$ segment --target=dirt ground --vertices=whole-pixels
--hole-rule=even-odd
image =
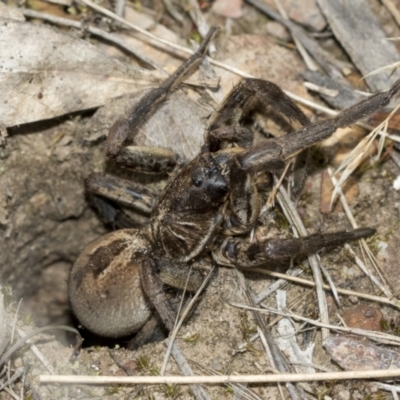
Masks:
[[[3,291],[9,325],[13,320],[19,299],[23,299],[16,326],[28,334],[35,326],[60,325],[78,326],[69,309],[67,283],[70,268],[84,246],[108,231],[86,201],[83,181],[92,172],[109,171],[147,183],[160,191],[165,183],[164,177],[150,179],[127,171],[117,171],[104,160],[104,142],[111,124],[128,110],[143,93],[142,88],[135,94],[121,96],[100,107],[93,107],[52,118],[9,127],[0,149],[0,262]],[[175,342],[196,373],[202,375],[271,374],[271,365],[260,339],[252,340],[257,328],[253,315],[235,306],[248,303],[233,269],[218,267],[194,311],[179,331]],[[288,33],[272,24],[276,24],[245,3],[240,18],[227,20],[221,11],[205,10],[209,25],[217,24],[225,28],[216,41],[218,60],[258,77],[276,82],[284,89],[321,104],[322,100],[310,94],[302,84],[302,74],[306,68],[293,43],[287,40]],[[383,155],[377,163],[369,159],[352,175],[351,188],[345,193],[358,227],[375,227],[378,231],[368,242],[379,263],[383,278],[395,299],[398,294],[400,247],[400,198],[392,183],[400,175],[398,166],[391,157],[393,143],[387,139]],[[55,336],[36,335],[33,340],[55,374],[76,375],[158,375],[166,349],[165,341],[148,344],[136,351],[128,351],[121,343],[97,344],[84,329],[88,344],[71,360],[73,336],[62,332]],[[208,117],[215,107],[215,99],[221,99],[240,78],[225,70],[216,68],[216,75],[221,77],[221,91],[207,92],[185,87],[177,91],[146,124],[135,139],[136,144],[172,147],[185,160],[193,158],[202,146],[202,134]],[[19,380],[12,389],[18,394],[25,387],[25,399],[157,399],[194,398],[189,386],[167,385],[117,386],[44,385],[38,383],[37,375],[50,373],[25,346],[12,360],[12,371],[30,365],[24,381]],[[308,233],[350,229],[351,225],[343,209],[338,206],[329,214],[320,211],[329,194],[325,169],[327,165],[337,167],[343,155],[349,152],[360,138],[356,132],[352,131],[340,139],[332,140],[314,151],[312,167],[296,206]],[[340,306],[336,302],[330,291],[326,291],[330,323],[398,335],[400,320],[399,308],[355,295],[340,295]],[[361,271],[349,249],[338,248],[321,252],[321,263],[328,271],[337,288],[384,297],[372,280]],[[297,347],[310,355],[315,372],[326,370],[356,369],[355,365],[337,358],[323,346],[321,331],[310,324],[294,323]],[[372,381],[308,382],[309,398],[328,399],[363,399],[369,396],[387,395]],[[206,387],[211,399],[228,398],[274,399],[280,397],[277,384],[245,384],[240,385],[211,385]],[[289,283],[280,288],[286,292],[286,305],[295,314],[317,320],[319,313],[314,289],[300,284]],[[145,16],[182,39],[195,30],[187,20],[181,27],[159,7],[161,2],[141,2],[152,11]],[[278,205],[265,217],[271,236],[287,236],[291,231]],[[246,282],[257,295],[277,280],[265,273],[245,272]],[[380,3],[371,0],[370,5],[384,28],[395,35],[399,30]],[[173,70],[181,61],[169,55],[142,45],[142,50]],[[132,58],[106,43],[92,40],[99,49],[126,62]],[[38,2],[34,8],[58,15],[64,12],[59,6]],[[339,58],[344,57],[343,51],[331,36],[323,44]],[[313,280],[307,260],[297,261],[303,268],[302,278]],[[282,336],[274,316],[270,313],[264,320],[273,324],[273,336]],[[179,375],[180,371],[171,357],[166,370],[166,375]],[[263,302],[264,307],[278,308],[275,292]],[[352,250],[372,269],[359,245],[353,243]],[[305,112],[313,121],[326,117],[305,107]],[[260,132],[265,128],[263,120],[257,120],[255,127]],[[14,398],[13,393],[2,391],[0,398]],[[96,21],[93,13],[89,13],[88,19],[101,25],[105,21]],[[284,399],[290,396],[284,387]]]

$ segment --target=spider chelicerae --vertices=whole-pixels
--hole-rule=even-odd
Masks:
[[[137,171],[151,173],[168,173],[178,168],[159,197],[143,185],[109,175],[92,174],[85,183],[97,209],[107,220],[123,227],[120,211],[110,206],[109,200],[128,206],[150,216],[150,223],[140,228],[116,230],[101,237],[85,247],[72,268],[69,284],[70,303],[77,317],[85,327],[101,336],[118,337],[130,335],[145,326],[151,331],[156,322],[151,316],[154,307],[168,331],[173,329],[177,312],[164,289],[164,285],[194,291],[202,284],[203,272],[193,267],[211,255],[216,264],[237,266],[241,268],[270,265],[300,255],[314,253],[327,246],[335,246],[372,235],[376,230],[367,228],[329,233],[319,233],[300,238],[273,239],[251,242],[248,233],[256,224],[260,214],[261,200],[256,181],[257,176],[281,171],[290,159],[317,143],[329,137],[336,129],[350,125],[388,104],[399,91],[400,82],[395,83],[389,91],[373,95],[338,114],[335,118],[312,124],[296,104],[274,83],[257,79],[244,79],[231,91],[209,120],[200,154],[184,166],[178,165],[177,158],[171,149],[126,145],[131,135],[156,108],[199,65],[215,32],[213,28],[196,53],[162,84],[146,94],[126,117],[117,120],[111,129],[105,147],[106,156],[115,163]],[[302,127],[279,138],[266,139],[257,145],[253,144],[254,132],[241,123],[249,106],[256,104],[272,107],[277,113]]]

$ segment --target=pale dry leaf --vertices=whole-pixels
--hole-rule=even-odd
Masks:
[[[400,368],[400,356],[398,352],[380,347],[364,340],[360,340],[349,336],[338,336],[329,338],[325,341],[324,346],[328,353],[337,364],[342,368],[346,370],[371,370]]]
[[[220,15],[227,18],[240,18],[243,14],[242,5],[243,1],[241,0],[217,0],[213,3],[212,7],[212,11],[219,15]]]
[[[296,334],[297,334],[293,321],[288,318],[281,318],[277,325],[277,331],[279,335],[276,339],[276,341],[279,347],[286,355],[291,363],[295,364],[295,368],[298,373],[313,373],[316,371],[311,367],[305,365],[307,364],[312,364],[312,360],[315,344],[316,343],[309,343],[307,347],[303,350],[302,350],[297,342]],[[286,291],[281,290],[277,290],[277,306],[278,310],[283,311],[286,309]]]
[[[0,18],[0,85],[2,96],[2,105],[0,109],[0,119],[6,127],[52,118],[69,113],[101,106],[116,97],[156,85],[166,77],[158,72],[142,70],[128,65],[106,56],[91,44],[48,26],[8,20]]]

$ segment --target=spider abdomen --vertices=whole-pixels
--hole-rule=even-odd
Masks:
[[[86,328],[99,335],[109,337],[119,337],[131,334],[139,330],[145,323],[151,315],[151,307],[143,293],[140,281],[139,265],[143,258],[151,247],[150,243],[144,235],[133,229],[126,229],[110,233],[92,242],[86,246],[74,264],[71,272],[69,286],[71,306],[79,320]]]

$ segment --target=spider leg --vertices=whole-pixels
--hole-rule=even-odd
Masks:
[[[130,133],[136,130],[145,119],[151,113],[156,109],[158,104],[164,101],[171,92],[173,92],[186,77],[193,73],[200,63],[206,53],[208,45],[218,30],[217,28],[211,28],[208,34],[207,34],[198,50],[185,62],[168,78],[158,87],[152,90],[144,96],[141,100],[131,111],[127,117],[117,120],[111,128],[107,140],[105,151],[106,156],[113,159],[117,156]]]
[[[153,259],[149,258],[140,264],[140,270],[141,284],[145,293],[156,309],[168,331],[172,331],[174,327],[177,313],[176,312],[170,303],[164,291],[163,283],[158,275],[157,265]]]
[[[216,252],[218,262],[227,265],[235,265],[239,267],[254,267],[268,264],[272,264],[289,259],[296,256],[315,253],[326,247],[332,247],[341,245],[347,242],[353,241],[373,235],[376,231],[371,228],[361,228],[355,230],[313,234],[305,237],[284,239],[269,239],[254,243],[249,243],[237,238],[229,238],[224,241],[220,250]]]
[[[221,149],[224,142],[234,143],[243,148],[248,148],[252,146],[254,138],[254,132],[249,128],[243,127],[239,125],[232,126],[223,126],[219,128],[209,131],[206,138],[208,145],[204,146],[203,152],[215,152]]]
[[[156,197],[155,193],[143,185],[133,182],[129,180],[110,175],[98,173],[93,173],[85,180],[85,188],[88,193],[106,198],[127,207],[132,208],[145,214],[150,215],[156,201]]]
[[[149,223],[149,217],[156,201],[156,197],[154,193],[145,186],[117,177],[109,175],[97,173],[93,173],[85,180],[85,187],[89,202],[96,211],[105,225],[109,226],[113,229],[138,228]]]
[[[237,156],[239,162],[244,170],[256,172],[267,169],[279,160],[284,162],[301,151],[331,136],[338,128],[342,128],[352,124],[363,118],[388,105],[393,98],[399,94],[400,88],[400,79],[386,92],[375,94],[347,109],[343,111],[333,118],[307,126],[295,132],[290,133],[285,136],[278,139],[271,139]]]
[[[174,260],[166,259],[162,258],[160,259],[156,259],[155,261],[159,277],[162,282],[167,284],[175,288],[188,291],[193,292],[197,291],[201,285],[204,279],[203,273],[197,269],[191,267],[188,263],[182,262],[178,262]]]
[[[169,259],[152,257],[141,264],[140,269],[142,287],[147,296],[155,307],[167,329],[171,331],[174,327],[177,313],[165,293],[164,287],[164,283],[175,288],[192,292],[197,291],[203,282],[205,276],[197,269],[191,268],[189,264]]]
[[[223,102],[211,117],[205,133],[205,142],[209,152],[220,151],[223,141],[234,142],[237,136],[236,142],[241,147],[250,147],[254,136],[250,130],[240,127],[240,122],[249,110],[254,107],[256,102],[264,107],[270,106],[282,116],[287,118],[291,121],[297,121],[302,126],[309,125],[309,120],[301,110],[278,86],[271,82],[259,79],[246,78],[233,88]]]
[[[173,329],[177,313],[176,308],[172,306],[164,289],[164,283],[175,288],[192,292],[197,291],[203,283],[204,277],[203,273],[196,269],[185,263],[163,258],[152,258],[142,266],[141,275],[142,286],[147,296],[155,307],[163,323],[170,332]],[[136,342],[146,340],[150,333],[155,329],[154,327],[158,322],[154,317],[147,322],[151,328],[144,326],[145,329],[140,331],[134,341],[134,345],[137,346]]]
[[[135,337],[128,342],[127,348],[130,350],[136,350],[140,348],[144,345],[151,342],[160,341],[165,339],[166,335],[163,331],[162,325],[159,319],[156,315],[152,315],[150,318],[141,329],[135,336]]]
[[[88,198],[89,202],[95,210],[104,224],[113,230],[121,229],[138,228],[142,227],[148,224],[149,220],[145,216],[136,214],[134,218],[126,212],[119,206],[115,203],[99,196],[92,195],[88,195],[89,199]]]
[[[126,168],[139,172],[161,174],[170,172],[174,169],[178,162],[178,158],[173,151],[167,148],[158,147],[136,146],[127,146],[121,148],[119,152],[113,160],[118,164]]]
[[[205,149],[211,152],[215,152],[224,148],[226,143],[235,143],[241,148],[250,148],[253,143],[254,134],[252,130],[238,125],[250,109],[254,109],[255,104],[259,104],[265,108],[270,106],[280,115],[288,118],[290,123],[294,121],[303,126],[308,125],[310,121],[301,110],[278,86],[271,82],[258,79],[245,79],[233,88],[221,105],[211,118],[205,134]],[[260,206],[260,200],[253,176],[243,169],[241,163],[233,162],[230,171],[230,192],[228,212],[225,216],[225,234],[236,235],[248,231],[254,224],[259,214]],[[277,160],[276,164],[269,163],[269,172],[282,169],[285,165],[284,160]]]

